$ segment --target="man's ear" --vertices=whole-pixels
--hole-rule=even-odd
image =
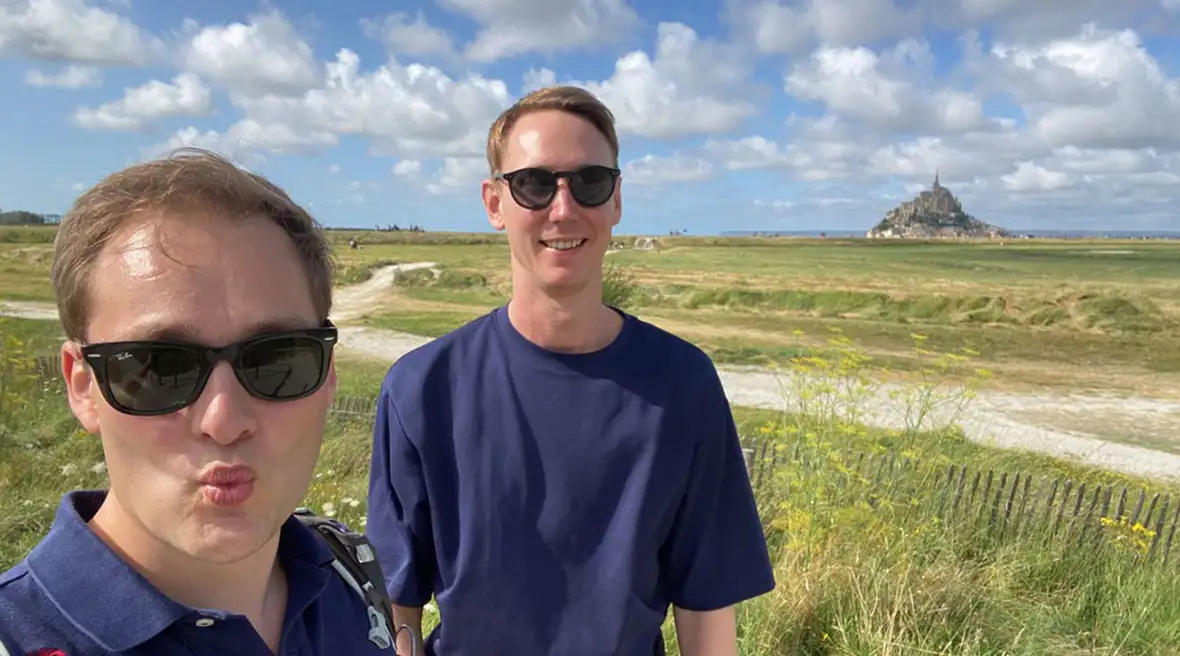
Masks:
[[[66,389],[69,404],[73,413],[85,430],[93,434],[101,434],[97,410],[97,404],[106,402],[100,397],[94,382],[93,373],[83,360],[79,344],[71,340],[65,342],[61,348],[62,374]]]
[[[622,175],[620,174],[617,181],[617,185],[614,196],[613,202],[615,206],[615,215],[612,225],[616,226],[621,222],[622,208]]]
[[[489,222],[494,229],[498,231],[503,231],[505,227],[501,212],[502,206],[502,200],[496,187],[497,183],[493,180],[485,179],[481,186],[481,192],[483,201]]]

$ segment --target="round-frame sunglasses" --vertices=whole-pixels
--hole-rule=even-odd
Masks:
[[[574,200],[581,206],[591,208],[601,206],[609,200],[615,191],[616,183],[621,171],[616,168],[598,165],[589,165],[570,171],[554,171],[538,167],[528,167],[497,175],[494,179],[505,181],[515,202],[526,209],[535,210],[545,209],[551,203],[556,195],[560,178],[565,178]]]

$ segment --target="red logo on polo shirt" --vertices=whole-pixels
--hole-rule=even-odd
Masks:
[[[26,656],[68,656],[65,651],[57,648],[42,648],[28,653]]]

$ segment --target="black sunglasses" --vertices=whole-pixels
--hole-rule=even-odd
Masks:
[[[585,207],[598,207],[607,202],[614,192],[616,179],[620,174],[620,169],[597,165],[590,165],[571,171],[552,171],[537,167],[524,168],[495,176],[497,180],[506,180],[513,198],[522,207],[532,210],[539,210],[548,206],[556,195],[559,179],[566,178],[572,195],[576,202]]]
[[[243,341],[222,347],[214,347],[174,341],[126,341],[89,344],[81,348],[83,357],[93,371],[103,396],[111,406],[126,414],[144,416],[168,414],[189,406],[199,398],[216,363],[223,360],[230,363],[238,380],[248,392],[258,398],[274,401],[291,401],[311,395],[323,385],[327,377],[331,351],[337,340],[337,328],[328,321],[322,327],[257,335]]]

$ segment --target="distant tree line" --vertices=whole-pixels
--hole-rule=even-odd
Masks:
[[[29,225],[52,225],[60,223],[61,215],[53,214],[40,214],[24,210],[0,210],[0,226]]]

